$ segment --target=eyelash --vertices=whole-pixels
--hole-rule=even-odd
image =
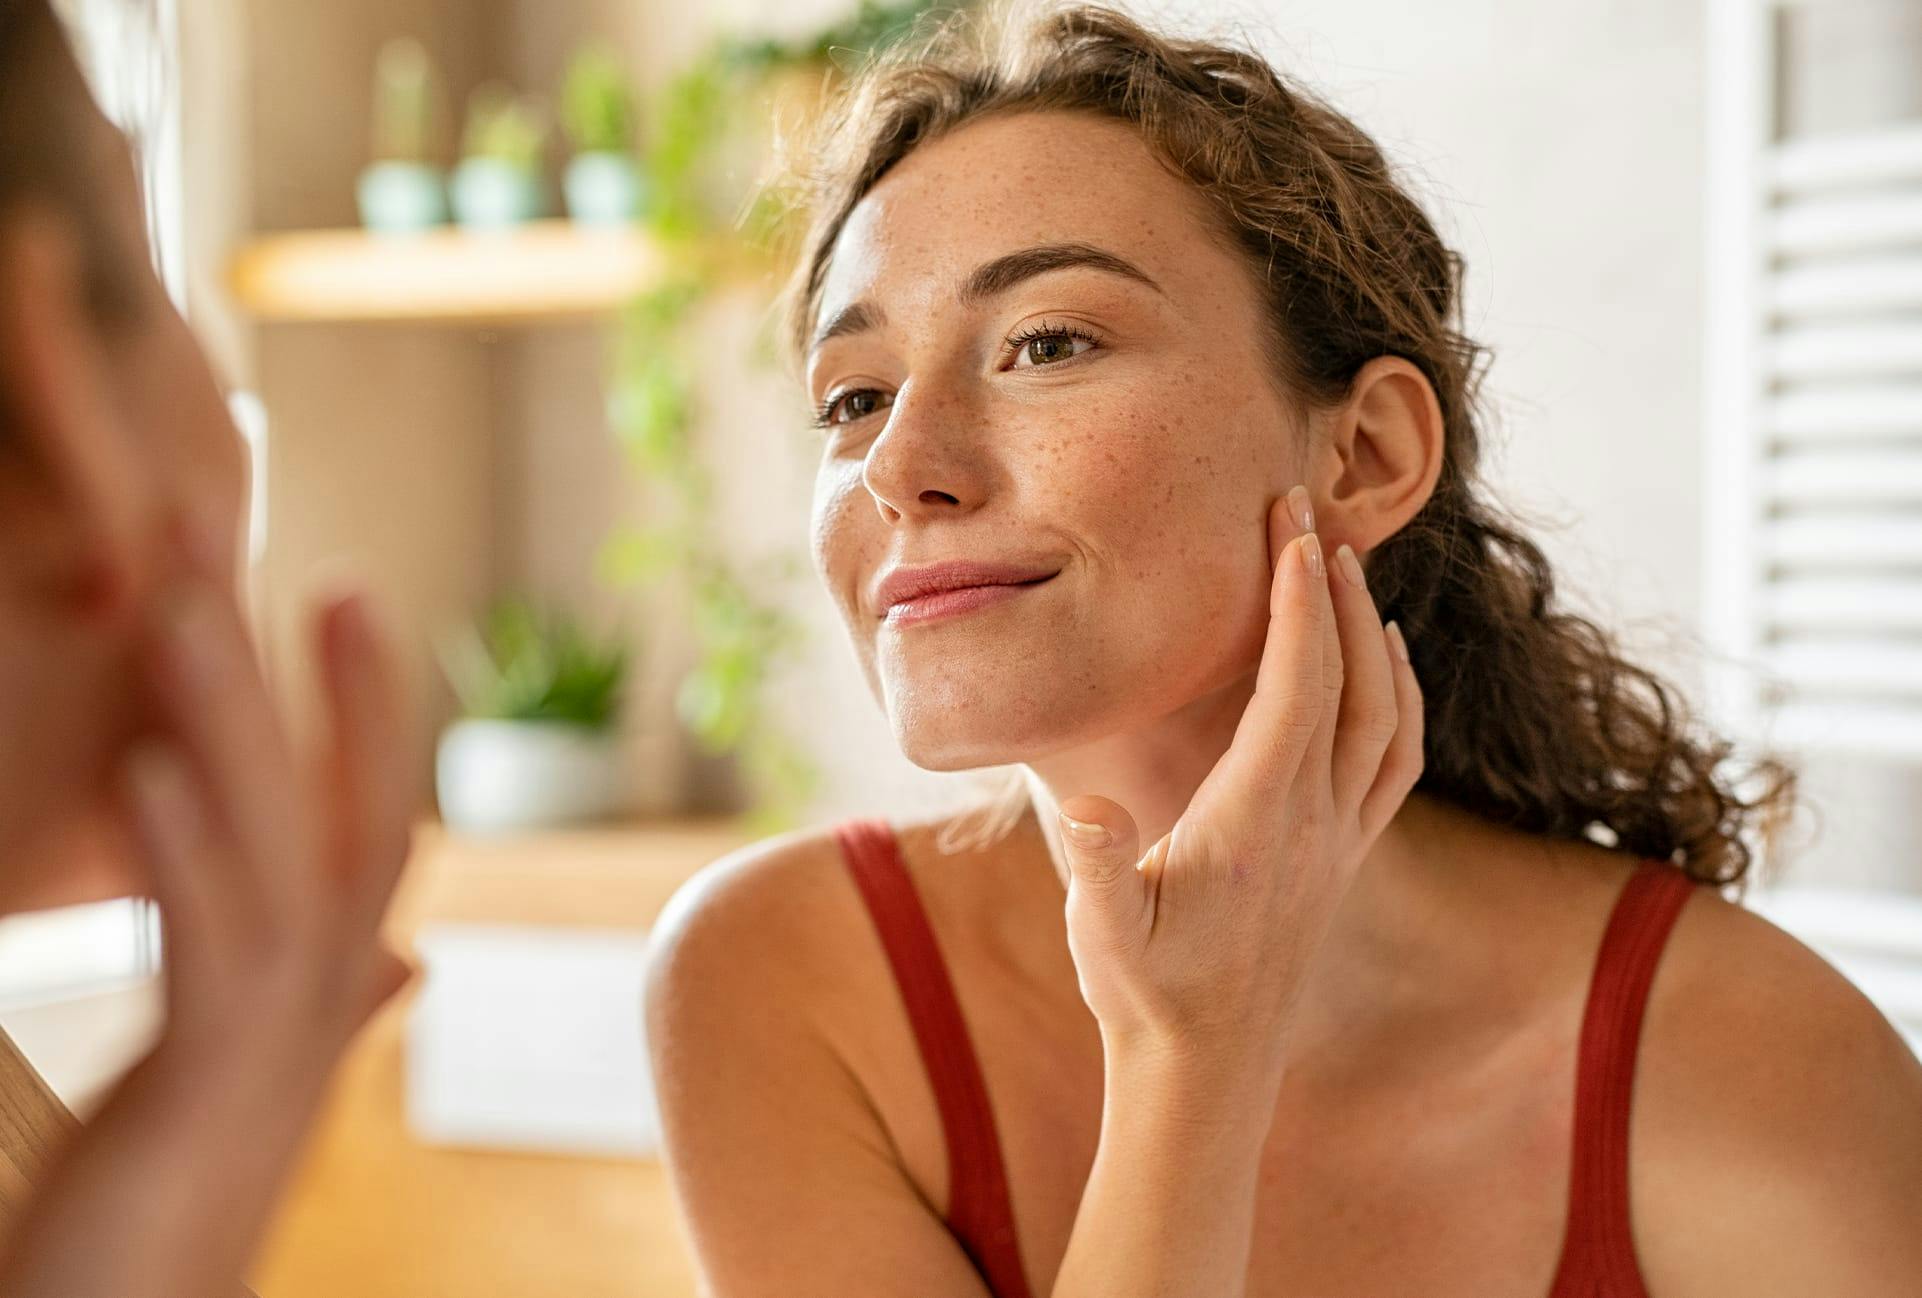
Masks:
[[[1065,337],[1087,341],[1099,348],[1103,340],[1083,327],[1070,324],[1053,324],[1044,320],[1004,340],[1004,345],[1010,353],[1018,355],[1021,349],[1038,338],[1047,337]],[[829,395],[818,407],[811,421],[815,428],[824,429],[834,426],[832,415],[841,402],[854,395],[875,390],[867,388],[855,388]],[[1053,366],[1062,363],[1057,361],[1048,363]]]

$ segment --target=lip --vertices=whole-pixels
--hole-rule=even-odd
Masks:
[[[1046,584],[1053,577],[1044,577],[1029,582],[955,588],[931,593],[911,600],[896,603],[890,607],[884,620],[886,625],[896,627],[911,625],[975,610],[1010,600],[1025,592]]]
[[[1061,569],[1033,563],[1002,563],[975,561],[955,561],[919,567],[898,566],[884,572],[874,587],[873,604],[889,623],[916,621],[983,606],[1001,600],[1047,581]]]

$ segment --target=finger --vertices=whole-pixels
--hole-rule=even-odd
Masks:
[[[1106,797],[1082,794],[1065,799],[1059,806],[1057,819],[1070,876],[1070,911],[1080,935],[1092,938],[1107,949],[1133,950],[1145,940],[1152,916],[1151,897],[1152,880],[1135,867],[1140,862],[1137,828],[1130,813]]]
[[[226,589],[233,584],[237,570],[236,551],[240,541],[237,528],[229,528],[215,523],[210,517],[184,504],[175,508],[168,517],[164,530],[172,554],[185,569],[217,589]]]
[[[155,701],[168,727],[201,780],[213,828],[232,837],[236,859],[253,864],[264,895],[289,900],[305,894],[302,871],[288,862],[306,842],[291,762],[269,694],[236,606],[200,581],[188,581],[166,602],[154,655]]]
[[[1391,656],[1380,615],[1365,585],[1365,574],[1352,548],[1345,543],[1337,548],[1329,579],[1334,619],[1339,628],[1344,671],[1331,768],[1334,806],[1345,815],[1353,815],[1376,780],[1385,751],[1397,728],[1397,700]]]
[[[213,852],[193,790],[191,777],[182,760],[160,743],[143,742],[128,755],[121,768],[121,790],[137,850],[141,853],[154,895],[166,923],[168,941],[199,941],[250,922],[246,917],[223,922],[222,911],[232,912],[246,903],[213,866]]]
[[[1364,840],[1370,840],[1386,826],[1417,782],[1424,767],[1425,708],[1418,677],[1411,664],[1404,662],[1398,649],[1402,642],[1399,635],[1384,630],[1384,637],[1398,648],[1389,654],[1395,688],[1398,725],[1385,753],[1375,782],[1362,804],[1360,823]]]
[[[1252,696],[1239,721],[1229,747],[1197,791],[1190,805],[1199,813],[1223,823],[1245,824],[1257,833],[1278,831],[1286,812],[1287,797],[1324,707],[1321,682],[1327,600],[1324,581],[1309,572],[1303,544],[1306,532],[1272,548],[1280,555],[1271,577],[1268,626]],[[1296,530],[1279,501],[1270,509],[1269,526],[1284,533]]]
[[[1314,579],[1314,598],[1319,607],[1322,642],[1321,705],[1314,731],[1303,756],[1304,772],[1319,781],[1330,778],[1335,742],[1340,728],[1342,700],[1348,687],[1342,635],[1333,600],[1334,575],[1331,566],[1335,556],[1321,545],[1318,537],[1304,538],[1311,547],[1317,572]],[[1326,800],[1321,805],[1332,806],[1332,787],[1325,794],[1317,787],[1316,794]]]
[[[377,628],[364,595],[351,593],[326,605],[318,619],[317,639],[330,740],[327,758],[329,830],[333,861],[345,877],[352,913],[368,932],[378,924],[407,856],[411,806],[401,720],[403,712],[397,665],[383,633]]]

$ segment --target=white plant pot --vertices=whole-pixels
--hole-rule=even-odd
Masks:
[[[422,164],[397,161],[381,161],[370,164],[357,180],[357,201],[363,225],[376,233],[410,233],[444,224],[448,218],[448,202],[444,175],[439,169]]]
[[[544,179],[537,169],[489,157],[469,157],[457,164],[450,182],[450,201],[456,219],[462,227],[472,230],[506,230],[544,216],[547,203]]]
[[[621,153],[595,151],[576,154],[569,162],[563,174],[563,188],[570,216],[580,224],[598,226],[621,226],[630,224],[640,216],[645,184],[635,160]]]
[[[437,758],[437,789],[443,822],[457,831],[487,834],[595,822],[623,812],[629,789],[619,731],[595,729],[566,723],[462,719],[450,725],[440,736]]]

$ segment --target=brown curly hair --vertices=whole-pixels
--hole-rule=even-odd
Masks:
[[[911,37],[866,60],[831,97],[785,171],[785,203],[804,217],[793,276],[782,295],[786,360],[798,376],[833,243],[856,203],[914,148],[989,114],[1054,110],[1092,112],[1133,125],[1164,164],[1209,199],[1224,237],[1244,254],[1268,304],[1266,351],[1285,388],[1310,407],[1340,404],[1365,361],[1389,353],[1417,364],[1434,389],[1445,424],[1445,461],[1432,495],[1407,526],[1370,553],[1367,578],[1383,615],[1402,624],[1425,695],[1425,768],[1416,788],[1501,824],[1556,838],[1583,838],[1677,865],[1698,882],[1745,887],[1753,852],[1743,838],[1757,826],[1765,853],[1796,804],[1796,771],[1771,756],[1750,766],[1760,790],[1747,801],[1720,771],[1734,745],[1694,734],[1677,690],[1625,658],[1610,634],[1587,618],[1552,607],[1556,580],[1542,551],[1476,480],[1482,448],[1475,407],[1489,352],[1460,331],[1462,262],[1398,180],[1378,145],[1352,121],[1247,48],[1156,33],[1125,14],[1087,3],[1040,6],[1028,3],[930,15]],[[1001,809],[1004,829],[1027,810],[1025,784]]]

